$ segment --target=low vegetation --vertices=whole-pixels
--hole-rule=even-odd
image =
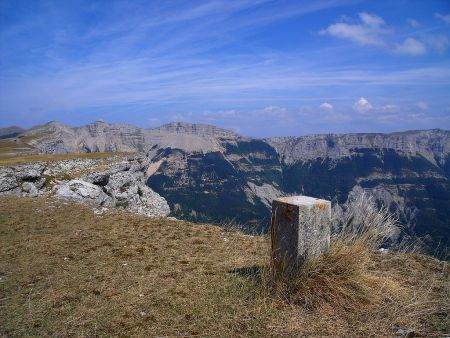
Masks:
[[[32,163],[42,161],[47,161],[51,162],[63,160],[78,159],[103,159],[130,155],[133,153],[115,152],[105,152],[83,153],[51,154],[46,154],[40,153],[38,149],[35,149],[32,145],[32,141],[40,137],[48,137],[48,135],[30,135],[28,136],[24,136],[4,139],[0,139],[0,166],[4,165],[8,166],[15,165]]]
[[[348,240],[348,236],[336,236],[329,254],[307,264],[295,279],[272,279],[268,268],[269,242],[265,236],[249,236],[233,230],[166,219],[152,219],[116,210],[98,216],[90,207],[46,198],[18,198],[2,196],[0,204],[0,336],[254,336],[290,336],[313,335],[352,336],[392,336],[399,330],[414,330],[416,335],[437,336],[450,331],[449,310],[449,270],[448,263],[415,253],[381,253],[374,249],[375,242],[367,236],[358,236],[361,240]]]
[[[114,157],[127,156],[132,154],[130,153],[105,152],[91,153],[80,153],[58,154],[36,154],[22,155],[12,154],[8,155],[2,154],[0,150],[0,166],[3,165],[10,166],[14,165],[25,164],[43,161],[50,162],[58,161],[62,160],[81,159],[105,159]]]

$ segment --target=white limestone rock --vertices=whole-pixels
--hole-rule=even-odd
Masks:
[[[110,174],[114,174],[116,173],[130,170],[131,166],[130,162],[126,161],[121,161],[123,162],[114,163],[110,165],[108,171]]]
[[[65,199],[83,202],[84,203],[92,204],[102,206],[108,206],[112,204],[112,199],[99,186],[80,180],[71,180],[55,187],[55,196]]]
[[[23,182],[22,185],[22,190],[24,193],[32,196],[36,196],[40,195],[44,193],[44,187],[46,180],[46,179],[42,177],[32,182]]]
[[[15,177],[13,176],[2,176],[4,177],[0,177],[0,194],[17,194],[17,189],[20,193],[20,189],[18,189],[19,186]]]
[[[34,181],[40,178],[45,168],[46,167],[42,164],[38,163],[34,164],[17,166],[14,169],[16,178],[23,181]]]
[[[165,217],[170,214],[170,209],[168,204],[166,200],[157,193],[145,185],[142,184],[137,186],[137,190],[138,202],[129,206],[129,210],[135,212],[148,216],[153,217]]]
[[[105,186],[108,184],[110,175],[108,174],[110,173],[102,172],[95,172],[83,176],[82,179],[84,181],[94,184],[94,185]]]

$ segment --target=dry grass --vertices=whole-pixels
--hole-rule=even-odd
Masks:
[[[35,140],[41,139],[45,139],[51,137],[51,134],[43,133],[33,134],[29,135],[10,138],[0,140],[0,159],[10,159],[16,156],[24,156],[35,155],[39,154],[39,150],[32,145]]]
[[[51,135],[45,134],[34,134],[31,135],[13,138],[9,138],[0,140],[0,166],[5,165],[14,165],[37,162],[40,161],[56,161],[80,158],[87,159],[102,159],[117,156],[126,156],[133,153],[115,152],[78,153],[62,154],[42,154],[38,152],[40,151],[31,145],[32,141],[36,139],[49,137]]]
[[[40,154],[26,155],[20,156],[20,155],[0,156],[0,165],[7,165],[5,166],[37,162],[42,161],[51,162],[63,160],[78,159],[102,159],[114,157],[122,157],[132,155],[132,153],[108,152],[99,152],[95,153],[80,153],[58,154]]]
[[[200,225],[163,219],[152,219],[123,212],[113,212],[101,216],[95,215],[90,207],[43,198],[0,197],[0,336],[223,336],[281,336],[322,335],[343,336],[391,336],[400,328],[413,328],[418,335],[433,336],[449,330],[448,306],[449,288],[449,269],[447,263],[416,254],[382,254],[346,243],[333,246],[330,253],[309,266],[295,288],[283,289],[280,285],[267,284],[268,238],[259,236],[254,237],[208,225]],[[312,294],[328,295],[321,303]]]
[[[392,274],[380,274],[381,268],[389,262],[380,258],[380,254],[376,255],[376,250],[397,233],[397,220],[386,208],[378,208],[374,200],[364,192],[350,198],[336,221],[338,232],[333,235],[330,250],[320,257],[309,259],[295,275],[279,275],[267,280],[270,292],[277,294],[287,302],[318,313],[323,311],[339,314],[343,317],[350,316],[360,317],[364,313],[382,313],[385,318],[401,323],[409,329],[417,328],[423,320],[424,316],[433,317],[442,324],[442,330],[450,330],[450,305],[447,263],[442,262],[442,277],[447,276],[447,281],[436,282],[435,276],[424,279],[418,289],[407,284],[403,280]],[[404,252],[402,256],[397,253],[396,257],[403,257],[403,264],[414,258],[414,254]],[[382,271],[399,273],[393,265]],[[427,287],[434,284],[439,292],[434,292]],[[427,334],[431,334],[432,329],[428,327]],[[390,259],[396,255],[385,255]],[[375,262],[381,263],[378,267]]]
[[[34,154],[38,151],[32,147],[18,138],[9,138],[0,140],[0,160],[6,158],[13,158],[15,155],[24,156],[27,154]]]

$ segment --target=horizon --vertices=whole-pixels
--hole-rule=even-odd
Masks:
[[[194,123],[183,121],[171,121],[157,126],[147,127],[140,127],[131,123],[119,123],[121,122],[113,123],[101,119],[92,121],[85,124],[77,125],[66,124],[56,120],[49,121],[41,124],[35,125],[29,128],[24,128],[17,125],[12,125],[5,127],[1,127],[0,129],[17,128],[23,129],[25,131],[38,127],[44,126],[53,123],[58,123],[70,128],[81,128],[91,124],[94,124],[98,122],[104,123],[111,126],[127,126],[135,128],[147,130],[152,129],[157,129],[168,125],[177,124],[200,125],[213,127],[227,131],[236,133],[239,136],[258,139],[285,137],[303,137],[327,135],[334,135],[338,136],[342,135],[361,134],[393,134],[413,132],[430,131],[437,131],[450,132],[450,129],[435,127],[437,128],[419,129],[408,129],[389,132],[365,132],[343,133],[324,133],[288,135],[274,135],[265,137],[261,137],[253,135],[241,134],[230,129],[223,128],[213,124],[203,123]]]
[[[444,0],[420,1],[391,1],[326,0],[309,3],[270,0],[141,2],[71,0],[66,2],[48,1],[36,2],[1,0],[0,8],[0,128],[16,125],[27,128],[54,120],[70,126],[81,126],[100,118],[116,125],[122,123],[144,128],[152,128],[174,121],[212,125],[250,137],[299,136],[323,134],[380,133],[433,129],[450,130],[450,3]]]

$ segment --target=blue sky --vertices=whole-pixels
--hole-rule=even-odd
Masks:
[[[55,120],[72,125],[80,125],[100,119],[116,123],[128,123],[144,127],[157,126],[170,121],[182,121],[213,124],[251,136],[298,135],[317,133],[382,132],[411,129],[437,128],[450,129],[450,1],[434,0],[359,1],[355,0],[277,1],[270,0],[206,1],[73,1],[0,0],[0,127],[16,124],[26,127]]]

